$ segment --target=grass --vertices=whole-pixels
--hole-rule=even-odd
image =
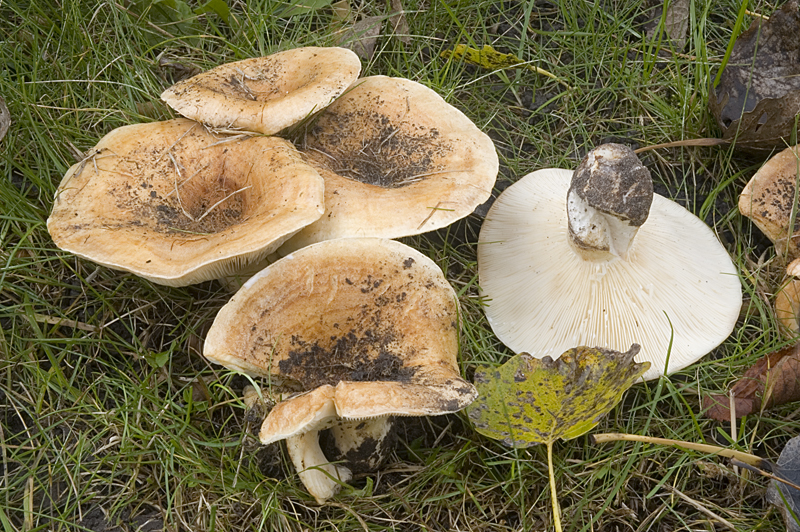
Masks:
[[[157,96],[181,74],[177,66],[201,68],[302,45],[332,45],[330,10],[322,9],[288,19],[273,16],[277,1],[230,2],[228,23],[215,13],[183,20],[163,16],[155,2],[0,1],[0,90],[14,121],[0,147],[0,530],[101,530],[116,523],[124,530],[428,530],[499,531],[551,529],[545,448],[508,449],[475,433],[463,415],[403,420],[399,446],[383,471],[358,478],[331,503],[318,507],[299,482],[280,445],[257,446],[240,397],[247,380],[203,361],[202,338],[229,294],[217,283],[170,289],[77,258],[56,248],[44,227],[60,177],[114,127],[173,116]],[[636,1],[457,2],[407,0],[411,44],[403,46],[386,28],[362,73],[408,77],[432,87],[492,136],[501,158],[499,189],[535,168],[574,167],[588,148],[612,139],[639,146],[717,135],[706,106],[708,87],[731,39],[739,5],[730,0],[692,2],[687,46],[680,54],[643,34],[653,12]],[[679,200],[715,227],[741,271],[746,304],[733,335],[704,360],[665,380],[636,385],[597,429],[695,441],[727,442],[728,429],[698,415],[701,394],[723,390],[748,365],[781,343],[770,301],[781,280],[780,259],[735,207],[738,193],[761,162],[724,146],[649,151],[642,157],[663,192]],[[556,472],[565,530],[717,530],[711,511],[741,530],[778,530],[781,517],[764,506],[764,480],[733,472],[722,460],[670,448],[622,443],[594,446],[584,437],[555,445]],[[461,363],[469,379],[477,367],[502,362],[511,354],[490,332],[478,299],[475,248],[480,218],[474,216],[434,233],[405,240],[438,262],[460,295],[464,317]],[[773,459],[796,430],[796,407],[788,406],[741,422],[735,446]],[[439,58],[456,44],[489,45],[550,71],[575,90],[527,70],[490,72]],[[386,14],[384,3],[362,3],[358,7],[366,15]],[[777,6],[764,1],[749,4],[750,11],[769,15]]]

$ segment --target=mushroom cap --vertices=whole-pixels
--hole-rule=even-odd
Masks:
[[[183,118],[169,121],[125,126],[114,130],[101,139],[94,149],[94,155],[71,167],[61,181],[47,226],[56,246],[108,267],[134,273],[159,284],[181,286],[221,277],[232,273],[240,266],[260,259],[273,251],[291,235],[320,216],[323,210],[323,181],[317,172],[305,163],[291,144],[283,139],[257,136],[244,138],[216,137],[198,123]]]
[[[432,415],[454,412],[468,405],[477,396],[474,387],[460,377],[457,362],[459,324],[457,296],[435,263],[414,249],[394,241],[381,239],[338,239],[311,245],[279,260],[249,280],[219,312],[205,340],[204,356],[212,362],[253,375],[275,377],[306,392],[277,405],[266,419],[264,427],[274,424],[274,429],[262,430],[262,439],[271,441],[320,427],[304,420],[311,418],[298,412],[324,408],[331,396],[322,390],[331,388],[338,418],[364,418],[388,415]]]
[[[343,95],[316,117],[300,146],[310,163],[319,169],[325,180],[325,215],[299,233],[284,247],[289,251],[315,242],[342,237],[369,237],[398,238],[438,229],[466,216],[490,197],[499,167],[498,157],[491,139],[477,128],[475,124],[431,89],[411,80],[381,76],[361,78]]]
[[[161,98],[171,107],[183,116],[220,128],[235,128],[272,135],[302,120],[327,106],[342,93],[359,76],[361,65],[358,56],[349,49],[335,47],[305,47],[221,65],[208,71],[177,83],[163,92]]]
[[[764,164],[751,179],[741,193],[738,204],[740,212],[751,219],[755,224],[775,245],[777,253],[792,259],[800,257],[797,240],[800,236],[800,211],[798,207],[796,184],[800,178],[800,155],[797,145],[780,152]]]
[[[800,280],[794,279],[787,283],[779,290],[775,298],[775,307],[776,317],[781,327],[781,331],[784,336],[791,338],[796,337],[800,331]]]
[[[488,320],[497,337],[515,352],[528,352],[537,357],[556,356],[576,345],[596,345],[624,352],[633,342],[642,345],[637,361],[651,361],[651,368],[642,378],[646,380],[663,375],[669,352],[668,374],[689,365],[713,349],[729,335],[735,325],[741,305],[741,284],[731,259],[710,228],[684,208],[656,194],[647,220],[639,229],[625,259],[591,261],[582,259],[572,248],[568,234],[566,199],[573,171],[548,169],[532,172],[504,191],[493,205],[481,229],[478,248],[479,277]]]

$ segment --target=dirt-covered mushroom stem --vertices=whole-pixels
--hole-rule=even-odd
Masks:
[[[618,144],[604,144],[590,152],[575,171],[568,193],[567,203],[569,234],[571,242],[576,252],[588,260],[600,260],[625,256],[639,228],[647,219],[653,197],[653,187],[649,171],[642,164],[634,152],[626,146]]]

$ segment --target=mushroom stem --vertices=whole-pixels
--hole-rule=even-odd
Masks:
[[[332,425],[330,431],[334,441],[336,457],[344,460],[348,467],[356,473],[375,471],[385,459],[393,447],[394,437],[390,437],[393,425],[393,416],[380,416],[375,418],[363,419],[342,419]]]
[[[352,478],[352,474],[348,468],[330,463],[323,453],[319,443],[319,431],[313,430],[298,435],[289,437],[286,440],[288,454],[294,465],[303,484],[320,505],[337,493],[342,483],[346,482]]]
[[[615,144],[606,144],[598,147],[587,155],[574,173],[567,198],[567,211],[570,241],[575,252],[586,260],[595,261],[612,260],[616,258],[627,259],[627,253],[639,228],[647,219],[653,196],[652,181],[648,170],[643,166],[634,152],[626,146]]]

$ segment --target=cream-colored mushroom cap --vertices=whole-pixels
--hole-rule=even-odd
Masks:
[[[225,367],[257,376],[267,376],[300,393],[277,404],[262,425],[260,437],[264,444],[286,438],[288,449],[306,487],[320,502],[335,494],[338,484],[330,478],[349,479],[347,468],[332,469],[319,448],[316,432],[344,420],[360,419],[375,420],[372,433],[384,433],[382,417],[393,415],[435,415],[455,412],[467,406],[478,395],[474,387],[460,377],[457,362],[459,325],[457,296],[434,261],[400,242],[373,238],[352,238],[326,241],[305,247],[275,262],[250,279],[218,313],[204,344],[204,357]],[[363,439],[356,424],[339,424],[339,431],[357,446]],[[322,468],[328,475],[312,473]]]
[[[798,192],[796,186],[800,176],[800,159],[797,146],[786,149],[774,156],[758,170],[742,191],[738,203],[740,212],[751,219],[755,224],[775,245],[777,254],[786,256],[790,260],[800,257],[797,240],[800,236],[800,209],[798,209]]]
[[[473,397],[474,388],[460,378],[457,363],[459,325],[457,296],[435,263],[417,251],[396,241],[369,238],[332,240],[306,247],[273,263],[250,279],[218,313],[204,343],[204,356],[215,363],[253,375],[272,376],[295,384],[301,390],[311,390],[324,385],[335,386],[337,411],[341,417],[369,417],[392,414],[425,415],[458,411]]]
[[[295,232],[322,215],[323,183],[318,173],[304,162],[291,144],[281,139],[257,136],[244,138],[219,137],[210,133],[199,123],[184,119],[121,127],[109,133],[94,148],[93,155],[68,170],[58,189],[47,226],[56,246],[108,267],[134,273],[159,284],[182,286],[232,274],[241,265],[260,260]]]
[[[481,229],[478,248],[479,279],[489,324],[500,340],[516,352],[528,352],[537,357],[556,357],[574,345],[595,345],[622,351],[635,342],[643,346],[636,360],[652,362],[644,380],[681,369],[708,353],[729,335],[737,319],[741,303],[740,283],[734,265],[712,231],[700,220],[678,204],[654,194],[648,217],[623,252],[589,258],[571,241],[567,212],[567,201],[573,171],[546,168],[527,175],[503,192],[493,205]],[[626,232],[610,223],[610,250],[614,250],[614,237]],[[592,217],[589,228],[606,223],[603,219]]]
[[[463,114],[432,90],[411,80],[380,76],[359,79],[350,89],[317,117],[298,146],[326,179],[325,215],[297,235],[283,248],[289,251],[319,241],[342,237],[373,237],[394,238],[422,233],[443,227],[467,215],[489,198],[498,172],[498,159],[492,140]]]
[[[327,106],[344,91],[359,76],[361,65],[358,56],[346,48],[304,47],[255,58],[225,64],[177,83],[163,92],[161,98],[171,107],[184,116],[218,128],[235,128],[272,135],[304,119]]]
[[[781,327],[781,331],[784,335],[791,338],[797,336],[800,331],[800,280],[794,279],[787,282],[778,292],[775,298],[775,307],[776,317]]]

